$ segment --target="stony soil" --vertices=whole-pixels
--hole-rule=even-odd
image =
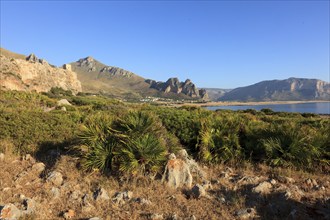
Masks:
[[[272,169],[263,165],[255,167],[243,165],[239,168],[232,168],[224,166],[212,167],[202,167],[208,177],[204,179],[194,177],[191,188],[183,187],[175,189],[169,187],[158,179],[154,180],[150,177],[136,177],[132,178],[122,177],[117,178],[104,176],[95,171],[91,173],[82,172],[79,168],[79,159],[68,155],[62,155],[58,152],[51,151],[47,155],[37,159],[28,155],[23,157],[19,157],[6,154],[0,154],[0,218],[33,219],[162,219],[281,219],[330,219],[330,177],[324,174],[313,174],[285,169]]]

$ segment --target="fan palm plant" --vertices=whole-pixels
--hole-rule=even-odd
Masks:
[[[83,127],[81,132],[78,136],[78,140],[79,142],[85,150],[83,154],[83,168],[86,170],[98,169],[103,172],[110,171],[113,165],[114,153],[118,146],[118,137],[119,133],[113,129],[113,119],[108,116],[99,114],[90,118]]]
[[[204,120],[201,124],[201,128],[199,136],[199,156],[202,161],[207,162],[219,163],[220,162],[227,162],[234,159],[239,159],[242,153],[239,141],[239,122],[236,117],[230,118],[225,118],[221,117],[215,119],[211,118]]]
[[[135,139],[131,140],[122,147],[118,152],[119,170],[126,173],[135,174],[139,173],[140,174],[154,173],[159,169],[166,159],[165,157],[166,151],[165,147],[161,143],[157,137],[151,134],[145,134]]]
[[[260,139],[260,145],[264,148],[267,159],[266,160],[271,164],[275,166],[285,166],[310,167],[314,164],[312,163],[316,161],[321,157],[322,152],[319,146],[315,145],[313,142],[315,134],[314,130],[308,127],[299,127],[291,123],[286,123],[282,125],[276,124],[267,129],[266,133],[268,137]]]
[[[131,137],[136,136],[140,136],[141,134],[150,133],[154,133],[152,134],[157,135],[161,132],[162,128],[161,124],[155,115],[152,114],[148,112],[140,111],[130,111],[126,116],[119,120],[116,126],[118,130],[127,135]]]

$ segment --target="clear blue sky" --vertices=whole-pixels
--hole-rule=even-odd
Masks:
[[[1,0],[1,46],[17,53],[28,54],[32,52],[56,65],[72,62],[87,56],[91,56],[105,64],[124,68],[144,77],[164,81],[176,75],[182,81],[189,77],[199,87],[232,88],[253,84],[262,80],[281,79],[292,77],[318,78],[329,82],[329,1],[186,1],[144,1],[140,2],[130,1],[119,2],[113,1],[5,1]]]

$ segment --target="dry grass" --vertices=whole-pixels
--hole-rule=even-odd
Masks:
[[[122,178],[107,177],[96,172],[86,173],[79,170],[79,159],[69,156],[60,156],[52,167],[48,167],[39,177],[37,173],[30,171],[33,161],[23,160],[18,157],[8,156],[0,165],[0,204],[15,203],[18,207],[22,202],[23,195],[28,198],[32,198],[38,203],[35,214],[23,217],[26,219],[62,219],[63,212],[71,209],[75,211],[75,219],[84,219],[96,216],[106,219],[148,219],[152,213],[163,214],[167,220],[174,214],[184,219],[193,215],[198,219],[235,219],[234,212],[240,209],[253,207],[257,210],[257,214],[263,219],[279,219],[284,216],[288,216],[292,209],[296,209],[305,216],[310,207],[315,208],[315,202],[329,197],[330,178],[325,175],[311,174],[298,171],[283,169],[272,169],[264,165],[254,166],[247,164],[242,168],[238,167],[231,172],[223,165],[212,167],[205,169],[208,175],[208,179],[212,181],[212,188],[207,190],[209,196],[198,199],[189,198],[186,193],[189,189],[184,188],[175,190],[167,187],[158,180],[153,180],[147,177]],[[303,197],[295,199],[283,199],[281,194],[277,192],[265,195],[252,194],[251,189],[255,184],[240,182],[241,178],[246,176],[259,177],[258,183],[277,175],[289,176],[295,179],[295,183],[304,193]],[[144,198],[151,201],[151,205],[140,204],[132,200],[120,205],[116,204],[110,200],[96,202],[93,198],[93,192],[100,187],[104,188],[112,198],[118,192],[129,190],[133,192],[133,198]],[[60,195],[57,199],[50,193],[54,185],[45,181],[46,174],[53,170],[58,171],[62,173],[64,181],[60,188]],[[316,179],[319,184],[325,187],[325,190],[317,190],[309,188],[305,183],[306,178]],[[269,214],[270,205],[281,203],[282,211],[278,218],[274,215]],[[82,198],[87,193],[89,206],[83,204]],[[278,183],[278,187],[292,187],[288,184],[282,184]],[[229,172],[229,178],[223,178],[223,172]],[[328,206],[329,201],[321,204]],[[225,197],[225,202],[220,199]]]

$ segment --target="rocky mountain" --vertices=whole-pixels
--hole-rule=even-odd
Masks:
[[[180,83],[177,78],[169,79],[166,83],[158,82],[151,80],[146,80],[142,77],[132,72],[113,66],[108,66],[91,57],[87,57],[66,65],[62,66],[67,69],[67,67],[78,74],[78,79],[82,82],[83,91],[88,92],[103,92],[116,97],[135,98],[140,98],[144,96],[151,96],[171,98],[207,98],[207,92],[202,90],[200,92],[193,83],[189,79],[184,83]]]
[[[0,81],[1,89],[8,90],[33,91],[41,92],[45,92],[49,91],[53,87],[60,87],[66,90],[71,90],[74,94],[82,91],[80,82],[77,78],[77,74],[69,70],[65,70],[61,68],[56,68],[55,66],[51,65],[44,59],[38,59],[33,53],[24,59],[23,60],[23,55],[16,54],[6,50],[1,49],[1,53],[0,57],[1,61],[0,72]]]
[[[92,57],[83,58],[71,63],[65,64],[60,68],[50,64],[45,59],[38,59],[33,53],[27,57],[23,55],[14,53],[6,49],[0,48],[1,54],[1,62],[0,77],[1,89],[30,91],[34,90],[40,92],[44,92],[48,91],[53,87],[60,87],[66,90],[72,90],[73,93],[81,92],[94,93],[102,93],[113,97],[129,99],[140,99],[147,96],[176,99],[194,99],[207,98],[207,92],[204,90],[197,90],[196,86],[191,81],[187,81],[183,84],[178,86],[179,92],[174,92],[174,87],[165,91],[153,87],[142,77],[130,71],[117,67],[105,65]]]
[[[178,78],[170,78],[165,82],[156,82],[155,80],[151,80],[149,79],[145,81],[149,84],[150,84],[150,88],[153,88],[163,92],[166,93],[184,94],[193,98],[197,98],[208,99],[208,95],[205,89],[197,89],[197,88],[194,83],[192,83],[190,79],[188,79],[184,82],[180,82]]]
[[[145,83],[143,78],[129,71],[116,67],[106,65],[89,56],[85,58],[79,59],[78,61],[63,65],[63,68],[72,70],[77,73],[78,78],[81,82],[83,91],[86,92],[97,93],[102,92],[111,95],[115,97],[138,98],[142,97],[143,95],[147,93],[149,89],[149,85]]]
[[[330,100],[330,83],[316,79],[294,78],[290,78],[283,80],[277,80],[263,81],[249,86],[237,88],[227,93],[225,93],[223,97],[219,98],[219,101],[277,101],[300,100]]]
[[[211,88],[205,88],[203,89],[207,92],[209,99],[209,100],[214,101],[220,100],[218,99],[222,97],[228,92],[232,90],[231,89],[227,89]]]

